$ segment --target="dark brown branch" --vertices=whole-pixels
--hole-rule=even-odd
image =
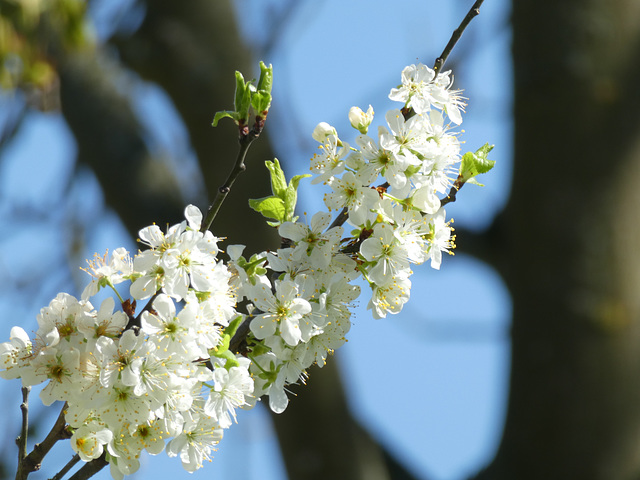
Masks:
[[[22,417],[22,427],[20,436],[15,440],[18,445],[18,467],[16,475],[16,480],[22,479],[26,479],[30,472],[25,470],[25,462],[24,462],[26,455],[28,431],[28,397],[30,390],[30,386],[22,386],[22,394],[23,400],[20,406]]]
[[[251,145],[260,135],[266,119],[266,115],[256,117],[255,125],[250,131],[246,130],[240,126],[239,148],[235,163],[224,184],[219,187],[215,197],[207,212],[206,216],[201,227],[201,232],[205,232],[209,229],[222,205],[229,193],[238,176],[246,170],[245,160],[248,151]]]
[[[65,403],[62,408],[60,413],[55,423],[46,438],[40,443],[35,445],[34,449],[26,457],[22,458],[18,468],[18,472],[16,476],[16,480],[25,480],[29,474],[34,471],[39,470],[42,460],[55,444],[58,441],[65,438],[69,438],[69,434],[66,430],[66,423],[64,414],[67,404]]]
[[[51,480],[59,480],[63,478],[66,473],[70,471],[80,460],[80,458],[79,454],[75,454],[70,460],[55,476],[50,479]]]
[[[453,49],[461,37],[464,31],[474,17],[475,18],[480,12],[480,7],[485,0],[477,0],[466,15],[457,29],[453,33],[447,45],[441,54],[436,60],[433,68],[435,72],[435,76],[437,76],[441,70]]]
[[[68,480],[86,480],[104,468],[108,463],[106,459],[106,451],[100,457],[93,460],[87,463]]]
[[[342,226],[346,221],[348,218],[348,210],[345,206],[336,218],[329,227],[328,230],[338,226]]]
[[[461,182],[461,176],[458,177],[451,188],[447,196],[440,200],[441,204],[441,207],[446,205],[446,204],[455,202],[458,191],[464,186],[465,182]]]

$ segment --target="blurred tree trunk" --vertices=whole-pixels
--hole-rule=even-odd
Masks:
[[[495,460],[477,479],[508,480],[546,479],[621,480],[640,478],[640,187],[640,3],[635,0],[513,0],[513,55],[515,75],[515,165],[512,195],[505,217],[507,235],[503,271],[513,296],[512,365],[509,405],[503,439]]]

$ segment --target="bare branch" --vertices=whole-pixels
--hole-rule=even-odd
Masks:
[[[26,457],[22,458],[18,468],[18,472],[16,476],[16,480],[25,480],[30,473],[34,471],[39,470],[42,460],[55,444],[59,440],[70,437],[66,429],[66,424],[64,412],[67,407],[67,403],[65,403],[62,408],[58,418],[46,438],[40,443],[35,445],[34,449]]]
[[[80,457],[79,454],[75,454],[70,460],[55,476],[50,479],[51,480],[59,480],[63,478],[66,473],[70,470],[80,461]]]
[[[26,479],[30,472],[25,469],[25,463],[24,461],[26,456],[28,429],[28,396],[30,392],[30,386],[22,386],[22,394],[23,400],[20,406],[22,417],[21,435],[16,440],[18,447],[18,467],[16,475],[16,480]]]
[[[201,227],[201,232],[205,232],[209,229],[222,205],[229,193],[238,176],[246,170],[245,159],[250,146],[259,136],[264,126],[266,116],[256,116],[256,121],[254,126],[250,131],[240,126],[239,148],[235,163],[224,184],[219,187],[215,197],[207,212],[206,216]]]
[[[436,60],[433,68],[437,77],[451,52],[461,37],[464,31],[474,17],[475,18],[480,12],[480,7],[485,0],[477,0],[466,15],[457,29],[453,33],[448,43],[442,53]]]
[[[104,468],[109,463],[106,459],[106,451],[100,457],[93,460],[87,463],[68,480],[86,480]]]

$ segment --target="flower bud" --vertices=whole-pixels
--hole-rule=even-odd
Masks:
[[[327,137],[331,135],[337,135],[336,129],[332,126],[325,122],[320,122],[315,128],[312,134],[312,138],[320,143],[324,143]]]
[[[373,119],[374,113],[373,109],[370,104],[366,113],[360,108],[355,106],[350,109],[348,116],[351,124],[353,128],[357,129],[360,133],[365,134],[367,133],[369,125],[370,125]]]

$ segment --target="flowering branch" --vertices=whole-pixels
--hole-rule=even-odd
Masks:
[[[477,0],[466,15],[457,29],[453,33],[450,39],[442,53],[435,61],[433,69],[437,77],[449,56],[449,55],[461,37],[464,31],[474,17],[475,18],[480,12],[480,8],[484,0]]]
[[[462,155],[457,133],[450,131],[462,122],[463,105],[459,90],[452,89],[452,72],[437,73],[424,65],[411,65],[402,70],[402,82],[388,94],[402,106],[389,110],[375,140],[366,134],[375,113],[354,108],[348,113],[352,126],[360,132],[354,148],[339,139],[336,128],[321,123],[312,133],[322,153],[311,158],[311,175],[294,175],[288,181],[277,160],[268,161],[273,196],[248,201],[251,207],[266,217],[282,238],[280,248],[243,257],[243,245],[226,245],[229,261],[219,259],[219,239],[209,229],[238,176],[244,171],[248,148],[261,134],[271,101],[271,68],[261,64],[261,76],[256,87],[236,72],[235,110],[215,114],[214,127],[220,118],[231,117],[239,128],[239,152],[230,173],[204,216],[194,204],[185,207],[185,220],[162,231],[156,224],[139,230],[139,241],[148,247],[133,257],[122,247],[91,262],[87,271],[93,278],[79,300],[62,292],[40,311],[35,340],[20,327],[12,328],[9,342],[0,344],[0,378],[23,380],[23,429],[18,442],[20,463],[16,480],[25,480],[59,439],[70,437],[75,456],[53,479],[60,480],[80,459],[86,463],[70,480],[86,480],[108,464],[115,479],[138,471],[141,451],[181,458],[185,470],[193,472],[209,459],[226,430],[236,421],[236,408],[251,408],[264,396],[275,413],[284,412],[289,402],[287,386],[305,380],[311,365],[323,366],[329,354],[346,342],[354,304],[362,289],[354,282],[361,277],[372,293],[368,305],[375,319],[399,313],[410,298],[412,265],[427,263],[439,270],[443,254],[454,248],[454,237],[443,204],[454,200],[457,190],[494,166],[487,158],[490,146]],[[40,397],[45,405],[66,402],[49,435],[25,456],[28,421],[27,388],[45,382]],[[295,217],[297,190],[305,176],[332,189],[324,197],[325,208],[313,214],[308,224]],[[128,299],[117,296],[121,310],[110,296],[97,309],[89,300],[103,288],[130,281]],[[137,317],[135,303],[148,301]],[[449,191],[448,201],[438,199]],[[373,187],[381,176],[384,184]]]

